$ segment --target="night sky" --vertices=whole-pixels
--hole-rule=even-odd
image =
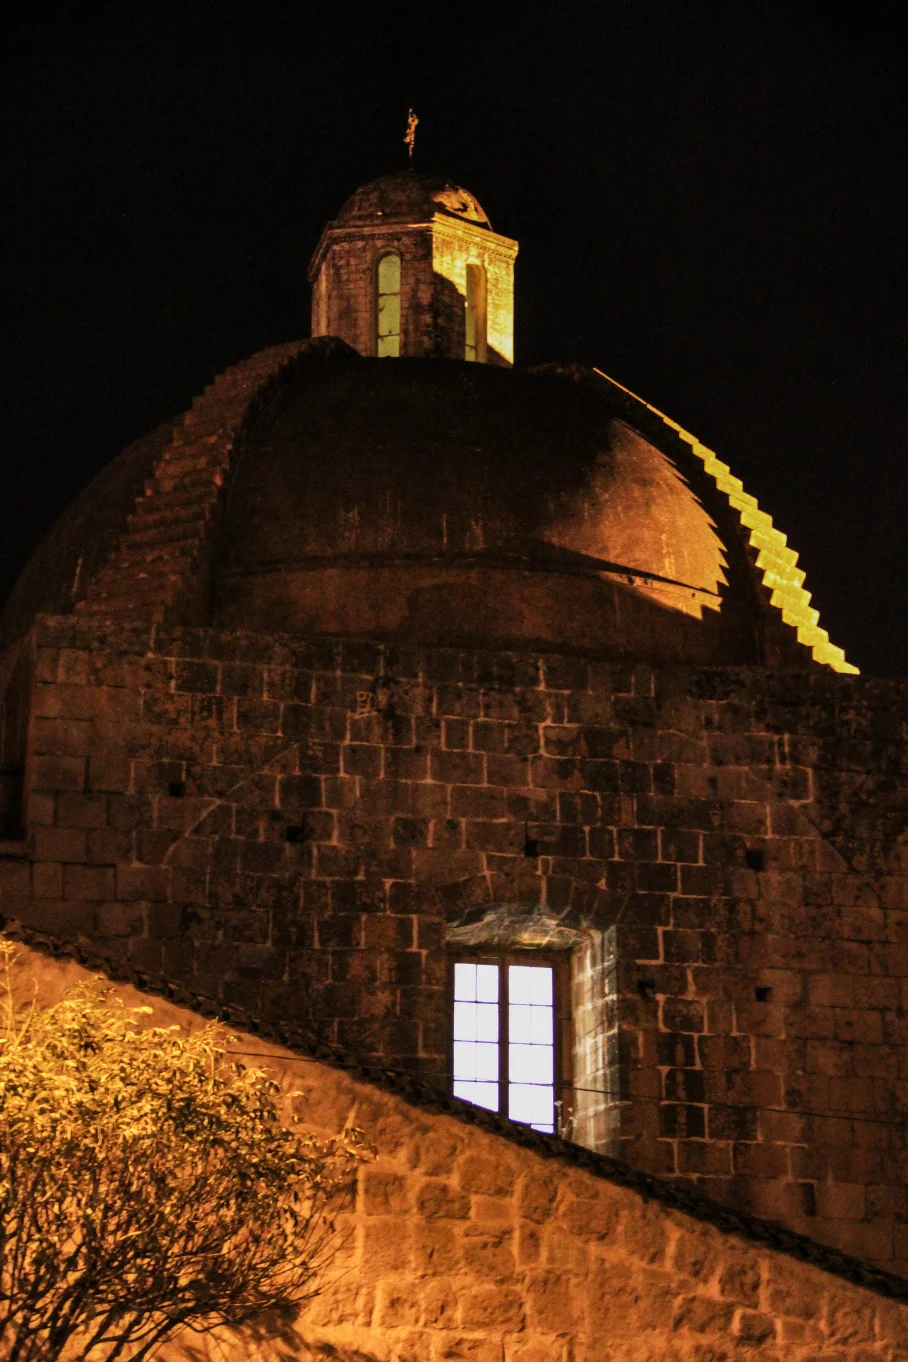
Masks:
[[[831,638],[866,672],[908,674],[906,535],[908,296],[906,53],[894,5],[633,3],[406,4],[135,4],[29,5],[7,36],[4,101],[5,257],[2,276],[9,340],[3,371],[4,439],[0,459],[0,597],[45,529],[76,492],[127,443],[181,410],[221,369],[269,344],[309,334],[306,264],[324,223],[358,185],[406,163],[402,139],[409,104],[419,113],[416,167],[446,174],[477,194],[497,230],[518,239],[517,363],[573,359],[602,368],[715,448],[790,538]]]

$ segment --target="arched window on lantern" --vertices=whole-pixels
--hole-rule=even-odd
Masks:
[[[485,362],[487,355],[487,300],[486,274],[482,265],[471,261],[466,268],[465,327],[465,357],[467,361]]]
[[[401,309],[400,305],[401,271],[400,256],[395,252],[387,252],[379,256],[376,267],[375,286],[376,297],[375,314],[375,354],[379,357],[398,357],[400,353]]]

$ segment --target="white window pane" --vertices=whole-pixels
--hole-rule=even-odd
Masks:
[[[531,971],[531,1002],[535,1005],[552,1006],[553,1000],[553,970],[549,967],[534,967]]]
[[[476,999],[476,975],[477,967],[474,963],[457,962],[454,967],[454,996],[456,1000],[472,1001]]]
[[[531,996],[532,988],[531,977],[534,971],[534,967],[520,966],[509,966],[509,1001],[513,1004],[529,1004],[532,1000]]]
[[[460,1081],[453,1084],[454,1095],[492,1111],[498,1111],[498,1083],[470,1082]]]
[[[497,1083],[499,1075],[499,1056],[498,1045],[493,1043],[480,1043],[475,1046],[476,1079],[486,1081],[492,1081]]]
[[[495,965],[477,965],[476,969],[477,973],[476,994],[477,1000],[484,1002],[497,1002],[499,997],[499,967]]]
[[[528,1005],[516,1005],[512,1003],[509,1008],[509,1038],[516,1043],[530,1043],[532,1036],[532,1015],[533,1009]]]
[[[520,1122],[531,1123],[533,1110],[533,1089],[530,1085],[520,1084],[509,1084],[508,1113],[510,1119]]]
[[[532,1124],[541,1124],[552,1125],[554,1116],[553,1093],[552,1087],[534,1086],[532,1090]]]
[[[399,357],[400,351],[400,339],[399,335],[379,336],[377,339],[377,357]]]
[[[522,1060],[524,1067],[519,1075],[512,1068],[508,1073],[512,1081],[529,1082],[535,1084],[552,1084],[554,1079],[553,1068],[553,1047],[548,1046],[532,1045],[518,1048],[524,1051],[526,1058]]]
[[[472,1080],[476,1078],[476,1053],[478,1048],[474,1041],[455,1041],[453,1047],[453,1072],[455,1079],[467,1079]]]
[[[482,1041],[498,1041],[499,1017],[498,1005],[494,1003],[479,1003],[474,1005],[476,1018],[475,1023],[475,1039]]]
[[[476,1020],[477,1004],[470,1002],[462,1002],[456,1001],[454,1005],[454,1017],[453,1034],[454,1040],[473,1041],[477,1040],[476,1027]]]
[[[553,1020],[551,1008],[543,1007],[532,1007],[528,1010],[530,1014],[530,1034],[529,1038],[533,1044],[542,1045],[551,1045],[553,1040]]]
[[[533,1072],[533,1082],[551,1085],[554,1081],[554,1047],[533,1047],[534,1051]]]
[[[511,1043],[509,1047],[509,1058],[508,1077],[511,1083],[529,1083],[533,1081],[533,1057],[534,1047],[528,1045]]]

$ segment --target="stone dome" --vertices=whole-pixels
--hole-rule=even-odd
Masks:
[[[382,222],[426,222],[437,212],[490,228],[488,217],[473,194],[444,177],[425,175],[409,169],[383,176],[361,187],[346,201],[335,220],[338,225],[376,225]]]
[[[442,360],[362,358],[341,342],[327,339],[277,347],[226,372],[181,419],[122,454],[73,505],[24,573],[4,615],[3,637],[24,633],[37,611],[90,613],[301,636],[338,635],[434,645],[533,647],[666,662],[810,665],[810,646],[838,655],[794,595],[801,586],[779,586],[788,563],[755,502],[696,455],[687,436],[597,371],[555,366],[529,372]],[[761,515],[764,566],[758,565],[749,524]]]
[[[730,556],[712,517],[683,474],[599,392],[556,373],[511,372],[453,361],[340,359],[284,389],[250,437],[230,485],[214,577],[214,621],[228,626],[397,637],[434,643],[520,643],[652,653],[671,635],[673,655],[709,656],[706,638],[718,632],[743,660],[748,612],[754,614],[744,563],[736,563],[732,592],[726,570]]]

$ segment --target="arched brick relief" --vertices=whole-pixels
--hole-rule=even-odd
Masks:
[[[357,353],[343,342],[331,337],[274,346],[227,370],[211,383],[174,427],[171,438],[128,519],[128,529],[87,588],[84,598],[76,603],[76,613],[99,616],[137,616],[157,622],[197,625],[208,623],[210,612],[210,568],[216,551],[217,531],[231,474],[248,434],[265,408],[299,365],[340,355],[353,356]]]

